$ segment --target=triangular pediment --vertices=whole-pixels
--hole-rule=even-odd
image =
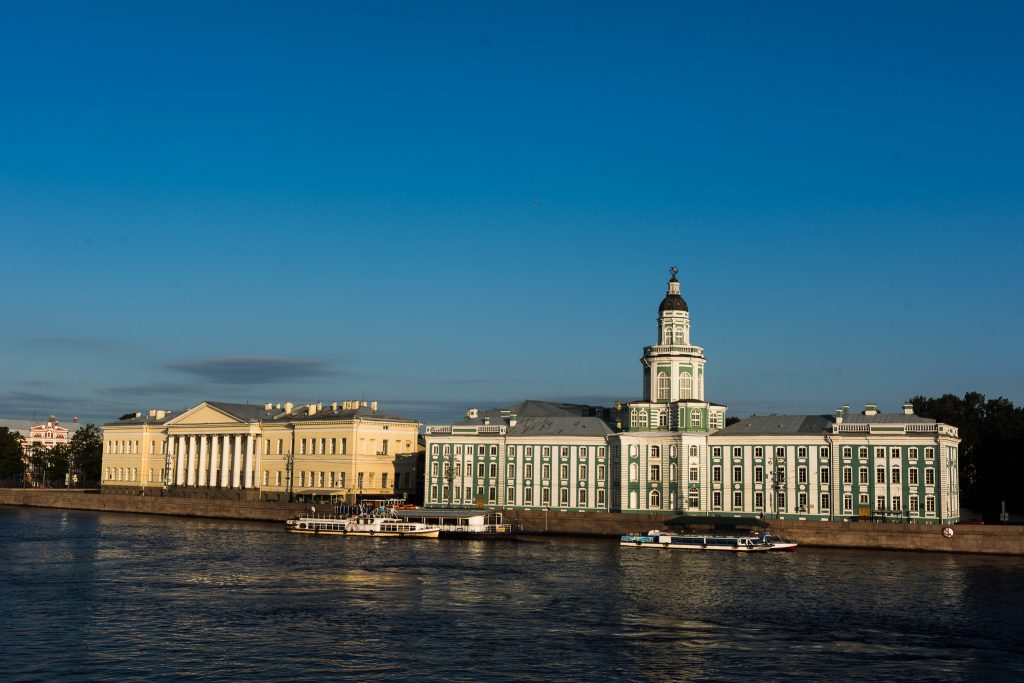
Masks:
[[[180,415],[167,422],[167,426],[176,426],[210,424],[243,424],[243,421],[213,406],[208,403],[204,402],[186,411]]]

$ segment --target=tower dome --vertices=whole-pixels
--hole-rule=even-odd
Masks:
[[[688,311],[688,307],[684,299],[681,297],[679,283],[676,276],[678,271],[674,266],[671,270],[671,277],[668,283],[668,289],[665,297],[661,303],[659,309],[659,314],[668,311]]]

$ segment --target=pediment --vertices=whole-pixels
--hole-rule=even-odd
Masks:
[[[167,422],[167,426],[199,425],[206,424],[243,424],[243,421],[219,409],[204,402],[186,411],[179,416]]]

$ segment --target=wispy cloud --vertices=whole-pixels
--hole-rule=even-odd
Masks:
[[[339,374],[323,361],[315,359],[296,359],[261,357],[227,357],[166,364],[166,368],[189,374],[213,382],[225,384],[267,384],[298,380],[305,378],[333,376]]]
[[[190,397],[202,394],[206,385],[199,383],[154,382],[136,385],[100,388],[96,390],[97,395],[123,397],[153,397],[157,398],[168,397]]]

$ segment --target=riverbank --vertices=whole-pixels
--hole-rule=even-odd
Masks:
[[[861,522],[852,523],[769,520],[767,524],[770,530],[807,546],[1005,555],[1024,555],[1024,526],[952,525],[952,537],[945,537],[941,525],[919,525]],[[307,504],[262,501],[224,500],[112,494],[60,489],[0,489],[0,505],[4,505],[229,519],[280,522],[308,508]],[[505,511],[505,522],[514,523],[524,534],[617,537],[624,533],[658,528],[670,529],[670,521],[679,517],[675,514],[582,513],[554,511]]]

